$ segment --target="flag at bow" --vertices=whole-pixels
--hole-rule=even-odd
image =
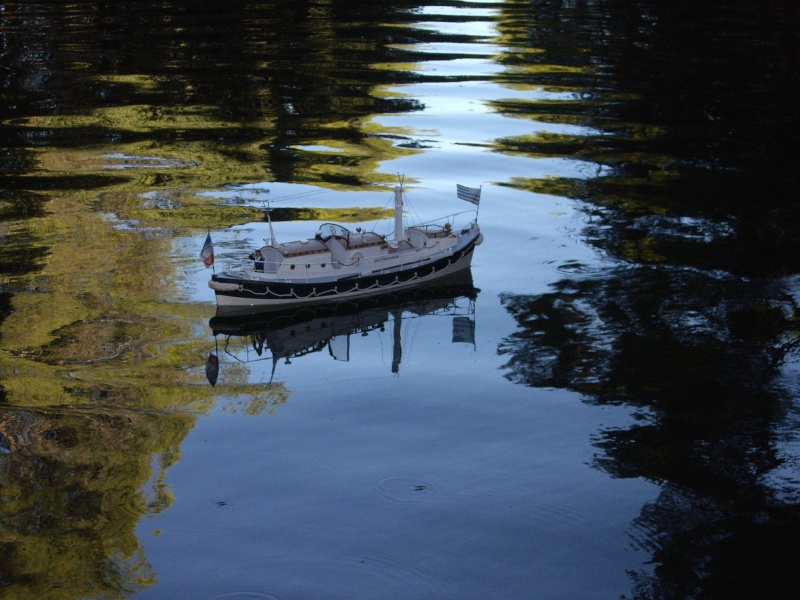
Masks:
[[[457,184],[457,197],[460,199],[465,200],[478,206],[480,200],[481,190],[480,188],[471,188]]]
[[[210,237],[210,232],[209,232],[206,239],[202,249],[200,255],[206,268],[211,267],[214,263],[214,255],[213,244]]]

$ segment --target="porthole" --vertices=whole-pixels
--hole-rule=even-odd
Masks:
[[[290,269],[293,270],[295,269],[295,265],[293,263],[291,266],[290,264]]]

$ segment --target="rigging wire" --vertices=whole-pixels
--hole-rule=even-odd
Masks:
[[[331,192],[331,190],[318,190],[314,191],[304,192],[300,193],[287,195],[276,198],[266,199],[262,199],[259,201],[268,203],[301,198],[309,197],[318,195],[322,194],[326,194]]]

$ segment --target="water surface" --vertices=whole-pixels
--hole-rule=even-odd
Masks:
[[[215,2],[31,3],[4,5],[0,11],[1,212],[0,216],[0,597],[387,598],[786,598],[796,587],[798,512],[797,376],[798,228],[796,157],[798,153],[797,7],[789,1],[672,7],[655,2],[323,2],[241,1],[220,12]],[[258,322],[229,336],[218,325],[199,250],[210,230],[219,266],[242,259],[269,234],[262,207],[272,201],[279,240],[309,236],[325,221],[366,222],[381,230],[397,177],[403,177],[415,217],[424,220],[471,208],[455,197],[455,183],[483,188],[479,217],[486,240],[477,250],[471,273],[475,291],[419,300],[404,298],[344,314],[299,316],[282,329]],[[213,387],[204,368],[211,353],[220,359]]]

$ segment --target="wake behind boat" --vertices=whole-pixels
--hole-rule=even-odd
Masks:
[[[470,266],[474,249],[483,239],[477,221],[477,208],[475,218],[464,227],[456,229],[453,222],[455,214],[433,223],[403,227],[403,186],[396,186],[394,192],[394,234],[389,237],[359,228],[351,231],[340,224],[324,223],[313,238],[283,243],[276,243],[271,221],[269,242],[242,264],[228,266],[220,273],[212,275],[209,285],[215,292],[218,308],[234,312],[336,302],[345,299],[358,299],[435,282],[457,274]],[[457,185],[457,197],[478,206],[481,190]],[[208,267],[213,262],[213,250],[209,236],[201,254]]]

